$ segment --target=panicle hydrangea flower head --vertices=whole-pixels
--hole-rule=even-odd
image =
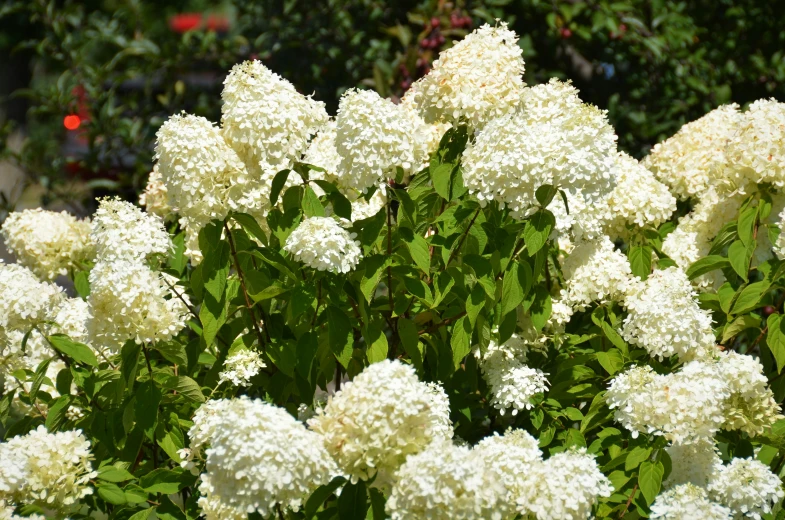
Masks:
[[[139,205],[144,206],[146,211],[162,218],[166,218],[173,211],[168,202],[168,191],[161,174],[159,170],[158,164],[155,164],[152,171],[149,175],[147,184],[144,190],[139,197]]]
[[[634,286],[623,302],[629,313],[624,321],[622,335],[627,342],[643,347],[654,357],[661,359],[675,355],[684,360],[703,357],[714,350],[715,341],[710,312],[700,308],[695,298],[696,295],[685,272],[675,266],[653,272],[648,279]]]
[[[548,381],[545,373],[538,369],[532,368],[526,365],[528,349],[528,340],[514,333],[502,346],[492,339],[489,344],[483,356],[479,350],[475,353],[480,360],[481,370],[490,389],[491,397],[491,403],[503,416],[509,408],[513,416],[517,415],[521,410],[528,410],[532,408],[532,399],[538,394],[546,392],[548,388]]]
[[[740,430],[746,433],[751,437],[761,434],[777,420],[783,418],[780,414],[780,407],[768,385],[768,380],[764,373],[764,369],[759,360],[752,356],[729,351],[720,353],[717,367],[723,379],[729,387],[731,395],[726,405],[724,430]]]
[[[490,470],[480,454],[462,446],[456,446],[448,440],[437,440],[419,453],[409,456],[397,472],[395,481],[386,504],[386,511],[393,520],[429,519],[434,520],[478,520],[483,519],[502,520],[503,501],[506,493],[505,487]]]
[[[354,269],[362,257],[362,253],[358,241],[354,240],[354,235],[340,225],[333,217],[312,217],[303,220],[295,230],[286,239],[283,249],[292,255],[294,259],[314,269],[336,273],[348,273]]]
[[[173,294],[172,288],[177,280],[166,274],[156,272],[144,265],[132,260],[118,260],[113,262],[99,262],[92,270],[89,276],[91,290],[88,300],[91,315],[88,325],[89,334],[94,345],[117,350],[128,340],[133,340],[139,343],[152,343],[169,340],[183,328],[189,311],[185,303]]]
[[[194,425],[188,433],[193,445],[210,444],[205,451],[206,458],[205,471],[201,476],[199,505],[208,520],[244,520],[250,512],[257,512],[264,517],[275,511],[276,504],[298,511],[306,497],[318,487],[327,483],[338,474],[336,467],[316,435],[282,409],[259,400],[252,400],[244,396],[237,399],[208,402],[200,408],[208,407],[206,413],[197,412],[194,418]]]
[[[467,147],[463,155],[463,175],[465,186],[484,204],[494,199],[509,208],[515,218],[524,218],[536,202],[535,193],[540,186],[548,184],[567,190],[580,192],[588,206],[607,196],[615,185],[616,137],[604,111],[581,102],[574,87],[554,79],[550,83],[525,89],[522,105],[518,111],[490,122]]]
[[[222,132],[227,142],[242,160],[251,176],[264,188],[264,192],[268,193],[276,173],[293,165],[307,149],[309,140],[329,119],[324,103],[299,94],[292,84],[271,71],[258,60],[251,60],[234,66],[224,81],[222,115]]]
[[[52,280],[59,275],[65,275],[79,264],[92,258],[93,250],[90,234],[90,219],[79,220],[66,212],[53,212],[38,208],[9,213],[0,230],[8,250],[14,254],[20,264],[28,268],[40,278],[44,280]]]
[[[728,104],[715,109],[693,122],[686,124],[673,136],[654,146],[650,154],[643,161],[643,165],[651,171],[660,181],[669,186],[673,194],[683,200],[692,197],[700,197],[709,186],[717,183],[717,177],[722,175],[722,171],[726,162],[726,147],[730,139],[737,133],[742,117],[737,104]]]
[[[705,489],[688,483],[676,486],[658,495],[651,507],[651,518],[665,520],[688,520],[692,519],[711,520],[729,520],[733,518],[730,510],[710,500]]]
[[[761,99],[752,103],[741,119],[739,128],[729,141],[726,151],[728,165],[725,174],[733,188],[744,189],[746,184],[770,183],[780,190],[785,186],[785,104],[772,99]]]
[[[364,192],[370,187],[382,184],[389,178],[395,178],[399,167],[408,175],[419,169],[428,157],[423,138],[427,130],[425,123],[410,111],[379,96],[375,91],[351,89],[341,97],[336,120],[335,147],[340,158],[336,181],[343,189],[350,188]]]
[[[611,236],[624,238],[628,236],[627,225],[633,225],[639,227],[649,226],[656,227],[667,220],[676,210],[676,199],[670,192],[667,186],[656,179],[653,174],[636,160],[625,153],[621,152],[618,157],[616,162],[618,173],[616,186],[610,195],[608,203],[610,208],[611,218],[605,226]]]
[[[324,445],[343,471],[355,482],[359,479],[367,480],[377,473],[375,485],[384,485],[406,458],[421,451],[434,440],[452,437],[448,397],[438,385],[429,385],[419,381],[413,368],[396,361],[385,360],[370,365],[333,396],[323,410],[309,421],[309,426],[323,437]]]
[[[632,274],[629,262],[625,255],[615,249],[614,245],[608,237],[602,237],[596,240],[579,242],[563,263],[562,267],[565,279],[565,287],[561,292],[561,301],[578,310],[583,310],[593,302],[619,301],[639,283],[639,279]]]
[[[18,264],[8,264],[0,263],[0,327],[10,330],[26,330],[49,319],[52,310],[65,298],[62,289],[51,283],[39,281],[33,272]]]
[[[671,472],[663,484],[666,489],[675,486],[688,483],[705,488],[711,480],[718,466],[722,465],[722,460],[716,447],[714,439],[707,439],[693,444],[673,444],[666,449],[672,464]]]
[[[259,373],[261,369],[266,367],[266,365],[258,352],[253,351],[249,349],[241,348],[228,356],[224,363],[224,368],[219,374],[219,383],[228,382],[235,386],[250,386],[250,380]]]
[[[49,433],[43,425],[23,436],[15,437],[0,445],[0,498],[13,502],[34,504],[51,509],[61,509],[74,505],[93,491],[88,482],[98,474],[91,469],[92,455],[90,451],[90,443],[79,430]]]
[[[661,378],[651,367],[645,365],[633,367],[617,375],[610,383],[605,397],[610,409],[614,410],[614,419],[631,432],[633,438],[637,438],[640,432],[647,432],[652,419],[651,410],[651,395],[647,390]]]
[[[506,22],[494,27],[486,24],[474,31],[449,49],[442,51],[427,75],[413,84],[409,96],[427,123],[466,123],[473,129],[481,128],[487,122],[511,112],[519,105],[522,92],[525,86],[523,81],[524,65],[521,48],[517,45],[518,37],[515,32],[508,29]]]
[[[19,516],[14,513],[15,509],[12,505],[8,505],[4,500],[0,500],[0,520],[48,520],[45,516],[38,514],[31,514],[27,516]]]
[[[105,198],[100,200],[99,205],[94,217],[91,236],[96,248],[96,255],[99,261],[111,262],[120,259],[129,259],[143,262],[152,258],[156,255],[166,256],[172,248],[172,242],[161,218],[156,215],[145,213],[131,203],[115,198]]]
[[[781,501],[785,496],[780,478],[771,471],[768,466],[757,460],[740,458],[734,458],[727,466],[718,465],[717,470],[708,486],[708,494],[711,499],[730,509],[735,518],[753,518],[757,520],[761,520],[761,515],[771,513],[773,506]]]
[[[609,497],[614,489],[611,483],[601,472],[593,455],[588,454],[585,448],[579,448],[557,453],[543,462],[532,464],[525,476],[525,483],[519,488],[521,492],[517,499],[518,511],[523,514],[529,513],[539,520],[582,520],[590,517],[593,507],[597,502],[599,497]]]

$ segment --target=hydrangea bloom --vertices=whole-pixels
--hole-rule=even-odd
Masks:
[[[147,184],[144,190],[139,197],[139,205],[144,206],[147,212],[165,218],[170,214],[172,210],[168,202],[168,191],[161,174],[159,170],[158,164],[155,164],[152,171],[149,175]]]
[[[579,242],[562,264],[562,268],[565,279],[565,286],[561,292],[561,301],[576,309],[583,310],[593,302],[602,302],[607,300],[619,301],[639,283],[638,278],[632,275],[630,264],[625,255],[615,249],[614,245],[606,236],[596,240]]]
[[[741,117],[738,105],[728,104],[715,109],[699,119],[685,125],[672,137],[654,146],[651,152],[643,161],[643,165],[654,173],[659,180],[670,187],[673,194],[682,199],[699,196],[712,184],[716,184],[716,177],[722,175],[721,171],[726,163],[725,149],[730,138],[737,132]]]
[[[236,351],[228,356],[224,363],[224,368],[219,374],[219,383],[228,382],[236,386],[250,386],[250,380],[259,373],[261,369],[267,367],[258,352],[243,348]]]
[[[64,294],[60,288],[53,284],[39,281],[37,277],[28,269],[18,264],[6,264],[0,263],[0,327],[10,330],[26,330],[40,324],[51,317],[50,314],[53,308],[64,298]]]
[[[479,128],[489,121],[509,113],[518,106],[524,86],[522,76],[524,69],[522,50],[517,44],[518,36],[508,28],[505,22],[496,27],[485,24],[448,49],[442,52],[427,75],[413,84],[410,90],[413,104],[418,108],[426,122],[466,123],[472,128]]]
[[[658,496],[651,507],[651,518],[666,520],[685,520],[689,519],[716,520],[729,520],[733,518],[729,509],[709,500],[707,493],[703,488],[690,484],[683,484],[674,487]]]
[[[244,397],[205,404],[194,417],[194,424],[189,433],[193,446],[201,447],[201,443],[210,444],[205,452],[206,458],[205,471],[201,476],[199,505],[208,520],[245,520],[249,512],[256,512],[265,517],[275,510],[277,504],[296,511],[314,489],[329,482],[337,473],[337,468],[321,444],[317,435],[309,431],[284,410],[257,399],[253,400]],[[208,413],[200,413],[201,409],[208,406]]]
[[[80,263],[90,259],[93,253],[90,237],[90,219],[80,220],[65,212],[47,211],[39,208],[9,213],[0,230],[8,250],[14,254],[20,264],[28,268],[40,278],[46,280],[52,280],[59,275],[65,275]]]
[[[627,237],[629,233],[627,229],[628,224],[639,227],[649,226],[656,227],[667,220],[676,211],[676,199],[669,191],[667,187],[656,179],[653,174],[632,157],[622,152],[618,157],[616,162],[618,171],[617,183],[608,200],[611,216],[610,221],[606,224],[606,228],[612,237]]]
[[[92,458],[90,450],[90,443],[79,430],[48,433],[43,425],[23,436],[15,437],[0,445],[0,499],[20,503],[32,503],[46,508],[59,509],[73,505],[93,491],[88,482],[98,474],[92,470],[90,462]]]
[[[647,280],[635,286],[625,298],[624,304],[628,311],[621,334],[629,343],[643,347],[653,356],[660,359],[676,355],[681,359],[691,359],[704,356],[713,350],[715,342],[710,312],[700,308],[695,298],[695,293],[684,271],[673,267],[651,273]]]
[[[532,368],[526,365],[528,349],[528,340],[521,336],[515,334],[502,346],[492,339],[483,357],[478,350],[476,356],[481,357],[481,369],[491,392],[491,403],[503,416],[508,409],[512,409],[512,416],[517,415],[520,410],[528,410],[532,408],[532,398],[538,394],[548,391],[548,382],[546,376],[541,370]]]
[[[785,185],[785,103],[778,102],[774,99],[763,99],[753,102],[744,114],[738,130],[729,141],[726,151],[728,167],[725,173],[734,188],[744,188],[746,184],[770,183],[781,190]]]
[[[310,428],[322,435],[326,449],[335,459],[343,471],[350,475],[353,481],[368,479],[378,473],[376,484],[383,484],[409,456],[422,450],[435,439],[451,438],[452,433],[447,396],[439,386],[420,383],[413,368],[396,361],[385,360],[371,365],[334,395],[323,410],[309,421]]]
[[[425,123],[409,111],[381,97],[374,91],[353,89],[346,92],[341,98],[336,119],[336,129],[335,146],[340,159],[337,172],[337,183],[344,188],[351,188],[363,192],[373,186],[377,186],[389,178],[395,178],[399,167],[407,174],[413,173],[421,167],[427,156],[427,141],[423,138],[427,131]]]
[[[663,484],[667,488],[687,483],[706,488],[711,480],[717,468],[722,462],[713,439],[708,439],[692,444],[673,444],[666,449],[671,461],[672,466],[670,474]]]
[[[615,185],[616,136],[607,119],[606,113],[594,106],[582,103],[577,94],[577,90],[569,84],[553,79],[550,83],[526,89],[520,110],[490,122],[467,147],[463,155],[464,184],[484,204],[493,199],[509,207],[515,218],[523,218],[536,202],[535,193],[538,187],[548,184],[581,194],[588,205],[608,195]]]
[[[287,238],[283,249],[290,254],[298,261],[312,268],[322,271],[330,271],[336,273],[347,273],[353,270],[361,258],[362,254],[358,241],[354,241],[354,235],[345,229],[334,219],[330,217],[313,217],[303,220],[297,228]]]
[[[776,400],[772,391],[768,386],[768,380],[764,373],[764,368],[759,360],[750,355],[743,355],[732,351],[719,354],[718,369],[723,379],[728,386],[731,395],[726,405],[724,430],[740,430],[752,437],[761,434],[778,419],[783,418],[780,414],[780,407]]]
[[[523,513],[529,512],[539,520],[582,520],[590,517],[594,505],[600,497],[609,497],[614,489],[611,483],[601,472],[593,456],[587,453],[585,447],[558,453],[543,462],[534,464],[529,469],[524,478],[525,482],[520,489],[522,493],[517,500],[519,511]]]
[[[469,448],[456,446],[447,440],[435,441],[421,452],[408,457],[396,474],[396,479],[386,503],[386,511],[392,520],[428,519],[435,520],[478,520],[483,519],[502,520],[499,501],[504,499],[506,489],[489,469],[479,453],[473,452]]]
[[[717,467],[717,471],[708,487],[708,495],[714,500],[730,509],[735,518],[753,518],[757,520],[761,520],[761,514],[771,513],[772,507],[785,497],[780,478],[771,471],[768,466],[757,460],[751,459],[735,458],[727,465]]]
[[[222,115],[222,132],[227,142],[242,160],[255,182],[259,183],[264,193],[268,193],[277,172],[292,166],[293,162],[298,161],[307,148],[309,139],[329,120],[323,103],[299,94],[292,84],[266,68],[260,61],[254,60],[235,65],[224,81]]]
[[[171,240],[162,219],[155,215],[142,212],[139,208],[128,202],[115,198],[106,198],[101,200],[93,221],[91,237],[95,244],[97,258],[101,261],[114,261],[120,259],[128,259],[140,261],[148,260],[155,255],[164,256],[170,252],[172,245]]]
[[[114,350],[118,349],[128,340],[132,339],[139,343],[150,343],[169,340],[183,328],[189,311],[185,303],[172,294],[171,287],[177,282],[172,276],[156,272],[138,262],[126,260],[118,260],[112,263],[100,262],[94,267],[89,276],[91,290],[88,300],[91,316],[88,326],[90,337],[95,345],[109,348]]]

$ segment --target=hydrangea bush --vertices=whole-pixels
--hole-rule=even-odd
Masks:
[[[502,24],[482,27],[446,52],[398,105],[361,89],[346,91],[336,116],[255,61],[236,66],[226,78],[220,126],[195,115],[175,114],[159,129],[153,173],[140,207],[117,199],[103,199],[91,221],[41,210],[13,213],[1,231],[18,264],[0,264],[0,414],[5,440],[0,445],[0,518],[234,519],[485,519],[572,520],[592,518],[784,519],[785,423],[779,404],[785,396],[784,243],[779,232],[785,212],[785,105],[772,100],[721,107],[660,144],[640,163],[617,149],[616,136],[603,111],[584,102],[569,81],[525,87],[518,37]],[[79,294],[71,298],[51,280],[66,273]]]

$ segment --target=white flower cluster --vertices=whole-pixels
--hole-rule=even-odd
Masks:
[[[266,365],[258,352],[249,349],[241,348],[230,354],[224,362],[223,370],[219,374],[219,384],[228,382],[235,386],[250,386],[250,380],[260,372]]]
[[[565,283],[561,293],[560,301],[576,310],[583,310],[593,302],[616,301],[623,301],[626,295],[635,289],[640,281],[632,275],[630,264],[626,256],[616,250],[613,243],[606,236],[594,240],[578,242],[570,254],[562,264]]]
[[[651,518],[666,520],[685,520],[689,519],[716,520],[731,520],[732,518],[730,510],[710,500],[705,489],[691,484],[681,484],[659,495],[651,507]]]
[[[535,193],[538,187],[548,184],[562,188],[574,197],[582,197],[588,207],[608,197],[615,184],[616,137],[604,111],[581,102],[574,87],[554,79],[550,83],[525,89],[520,109],[488,123],[468,146],[463,154],[464,182],[466,186],[484,205],[493,199],[508,207],[516,218],[524,218],[536,202]]]
[[[4,443],[0,443],[0,499],[10,503],[32,504],[51,509],[64,509],[76,504],[83,498],[93,492],[88,482],[98,474],[92,470],[91,461],[90,443],[79,430],[48,433],[43,425],[23,436],[13,437]]]
[[[146,211],[165,219],[172,211],[168,201],[168,191],[161,174],[159,170],[158,164],[155,164],[149,175],[147,184],[144,190],[139,197],[139,205],[145,207]]]
[[[40,281],[30,270],[18,264],[8,264],[0,263],[0,326],[7,331],[17,330],[25,332],[29,329],[39,325],[50,318],[51,310],[65,297],[62,289],[52,283]]]
[[[612,237],[626,238],[629,234],[627,226],[636,226],[640,228],[648,225],[656,227],[668,220],[676,210],[676,199],[670,192],[667,187],[655,178],[653,174],[636,160],[623,152],[618,155],[616,163],[618,172],[617,183],[608,200],[610,211],[610,219],[605,228]]]
[[[432,69],[427,75],[413,84],[410,90],[411,101],[428,123],[466,123],[473,129],[481,128],[487,122],[511,112],[519,105],[524,87],[523,79],[524,63],[516,34],[503,23],[496,27],[484,25],[447,50],[441,52]]]
[[[628,312],[621,334],[627,342],[645,348],[652,356],[660,359],[677,355],[680,359],[685,360],[702,357],[714,350],[715,341],[710,312],[700,308],[695,298],[695,293],[684,271],[673,267],[651,273],[648,279],[636,285],[623,301]]]
[[[293,85],[268,69],[260,61],[252,60],[234,66],[225,80],[222,95],[222,133],[226,141],[242,160],[254,182],[259,184],[263,194],[267,195],[277,172],[292,166],[293,162],[298,161],[307,148],[309,140],[329,119],[323,103],[299,94]]]
[[[615,418],[636,437],[639,432],[662,435],[676,444],[697,444],[709,441],[719,429],[740,430],[751,436],[759,434],[781,417],[779,407],[766,383],[762,365],[748,356],[735,354],[719,353],[716,359],[688,362],[677,372],[665,375],[656,374],[649,366],[633,367],[612,379],[605,400],[615,412]]]
[[[252,400],[244,396],[237,399],[209,402],[200,408],[194,418],[194,424],[189,433],[192,449],[199,449],[207,444],[205,471],[201,476],[199,505],[208,520],[245,520],[248,513],[257,512],[264,517],[275,511],[276,504],[297,511],[308,496],[318,487],[327,483],[338,474],[337,467],[323,447],[317,435],[307,429],[284,410],[259,400]]]
[[[770,183],[777,189],[785,189],[785,104],[772,99],[763,99],[753,102],[743,116],[725,152],[728,164],[724,171],[726,182],[736,189],[743,189],[748,185],[754,185],[760,183]]]
[[[96,257],[102,262],[111,262],[121,259],[131,259],[141,262],[148,261],[156,255],[164,256],[168,254],[172,247],[171,240],[161,218],[155,215],[142,212],[139,208],[128,202],[115,198],[106,198],[101,200],[95,213],[92,228],[91,237],[96,249]]]
[[[283,249],[292,255],[294,259],[314,269],[336,273],[347,273],[353,270],[359,262],[362,256],[359,242],[354,239],[354,235],[344,228],[332,217],[313,217],[304,219],[286,240]]]
[[[538,394],[546,392],[548,388],[547,374],[538,369],[533,368],[526,365],[529,341],[524,337],[514,333],[504,344],[500,345],[492,339],[483,356],[478,349],[476,356],[481,359],[481,370],[490,389],[492,405],[499,410],[501,415],[505,415],[507,409],[512,409],[511,414],[515,417],[521,410],[528,410],[532,408],[532,399]]]
[[[91,227],[89,219],[79,220],[65,212],[47,211],[39,208],[10,213],[3,223],[0,232],[9,251],[15,255],[19,264],[28,268],[40,278],[46,280],[52,280],[60,275],[66,275],[69,270],[92,258],[93,252],[92,243],[89,236]]]
[[[395,105],[390,100],[381,98],[375,91],[354,89],[346,92],[340,99],[336,122],[335,146],[340,159],[337,170],[337,181],[340,186],[364,192],[370,187],[382,184],[389,178],[395,179],[398,167],[409,175],[420,169],[428,158],[427,126],[418,116],[401,105]]]
[[[309,426],[323,437],[324,445],[343,471],[354,481],[361,479],[366,480],[377,474],[376,484],[384,484],[408,457],[421,451],[434,440],[452,438],[452,433],[447,396],[439,386],[426,384],[419,381],[413,368],[396,361],[385,360],[369,366],[332,397],[324,408],[309,421]]]

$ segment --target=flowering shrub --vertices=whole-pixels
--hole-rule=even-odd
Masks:
[[[5,383],[0,410],[6,441],[0,444],[0,499],[4,518],[30,517],[147,519],[346,518],[403,519],[782,518],[785,421],[780,414],[785,360],[785,255],[779,229],[785,216],[785,104],[763,99],[744,111],[730,105],[688,125],[640,163],[616,149],[616,136],[603,111],[582,102],[575,87],[561,81],[525,88],[515,34],[502,25],[482,28],[443,55],[399,105],[366,91],[346,91],[335,118],[257,61],[236,66],[227,78],[221,127],[192,114],[173,115],[159,130],[155,168],[143,200],[149,212],[117,199],[102,199],[92,222],[41,211],[13,214],[1,232],[20,263],[0,266],[0,365]],[[80,296],[71,298],[49,280],[66,271]]]

